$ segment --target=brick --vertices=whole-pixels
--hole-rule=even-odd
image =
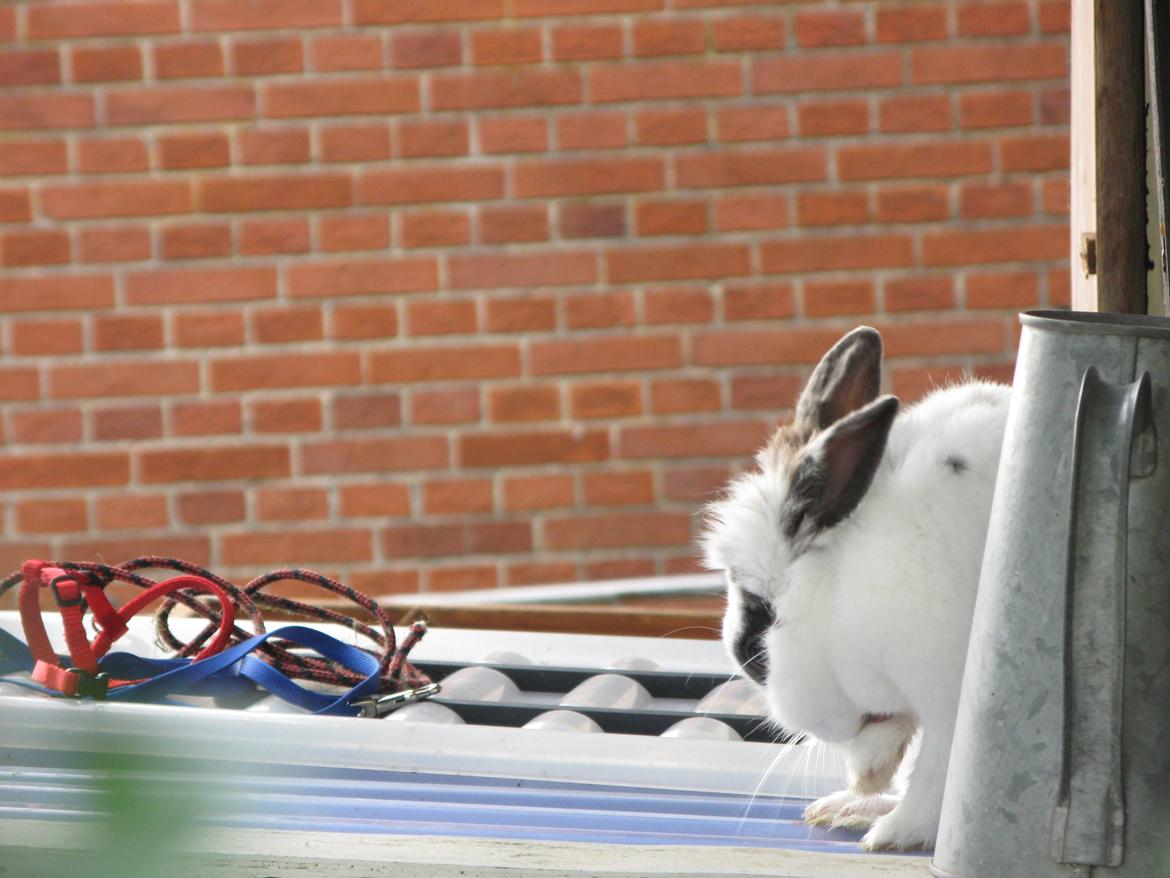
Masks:
[[[1016,91],[979,91],[962,93],[959,97],[959,119],[961,127],[976,129],[1021,126],[1031,124],[1033,120],[1033,97],[1030,92]]]
[[[41,395],[40,388],[40,380],[36,369],[22,367],[0,369],[0,400],[9,401],[29,401],[39,399]]]
[[[164,259],[206,258],[230,256],[232,247],[230,227],[226,225],[208,224],[197,224],[170,227],[162,229],[161,250]]]
[[[885,283],[884,295],[886,310],[893,312],[929,310],[948,310],[954,307],[955,297],[952,279],[948,276],[913,276],[888,279]]]
[[[225,85],[187,88],[172,87],[108,92],[106,96],[107,121],[111,125],[139,125],[245,120],[254,118],[256,110],[255,93],[250,86]]]
[[[386,249],[390,243],[390,229],[388,216],[383,213],[370,214],[321,216],[319,223],[319,237],[320,249],[327,252],[335,252]]]
[[[422,499],[423,511],[431,515],[462,515],[480,513],[490,513],[493,508],[493,491],[491,479],[451,479],[442,481],[430,482],[423,485]]]
[[[779,364],[784,365],[814,363],[826,349],[833,344],[833,330],[806,329],[800,330],[713,331],[697,335],[693,338],[693,358],[696,364],[707,366],[721,366]]]
[[[593,561],[585,565],[584,574],[584,579],[609,580],[614,579],[648,577],[657,574],[657,565],[651,560],[618,558],[605,560]],[[699,2],[723,2],[723,0],[682,0],[693,4]]]
[[[16,277],[0,277],[0,312],[23,311],[42,311],[105,308],[114,305],[114,294],[112,278],[107,275],[77,276]]]
[[[520,374],[519,351],[514,344],[487,345],[478,344],[452,347],[417,348],[375,351],[368,356],[368,380],[379,383],[461,380],[514,377]]]
[[[463,119],[424,120],[404,120],[399,127],[398,154],[409,158],[439,156],[453,156],[466,155],[469,151],[469,130],[467,121]]]
[[[735,96],[741,94],[744,86],[739,65],[732,61],[679,61],[616,66],[594,67],[589,72],[590,93],[593,101],[599,103]]]
[[[1067,33],[1070,29],[1071,5],[1063,0],[1046,0],[1039,4],[1038,13],[1039,28],[1042,33]]]
[[[676,246],[615,250],[606,255],[608,278],[615,283],[629,283],[653,280],[679,280],[747,275],[750,270],[749,252],[745,246],[725,244],[696,244],[689,246]]]
[[[239,76],[252,76],[301,72],[304,67],[302,44],[300,38],[273,38],[254,40],[233,40],[231,47],[231,53],[233,72]]]
[[[322,519],[328,517],[328,494],[323,490],[315,488],[267,488],[256,491],[256,514],[259,521],[285,521]]]
[[[74,48],[71,55],[72,73],[74,82],[104,82],[122,80],[136,80],[142,78],[142,59],[140,50],[135,46],[109,46],[105,47]],[[4,65],[0,58],[0,69]]]
[[[437,265],[432,257],[396,259],[360,260],[290,266],[288,273],[288,293],[292,298],[313,297],[328,297],[412,292],[434,290],[438,284]]]
[[[390,135],[388,126],[384,124],[341,126],[323,128],[321,134],[321,160],[325,162],[355,162],[390,158]]]
[[[141,440],[160,438],[163,433],[162,410],[157,404],[131,407],[105,408],[92,412],[92,433],[95,439],[100,441]]]
[[[322,529],[314,528],[297,530],[283,529],[279,532],[268,533],[251,530],[243,533],[222,534],[218,537],[221,563],[228,565],[289,565],[300,562],[322,562],[343,563],[372,560],[372,535],[368,530],[359,528]]]
[[[126,138],[106,138],[81,140],[78,145],[78,168],[83,173],[119,173],[145,171],[149,169],[149,159],[145,143],[135,136]]]
[[[20,356],[27,355],[38,356],[79,353],[83,350],[82,324],[80,320],[47,320],[32,319],[11,322],[11,353]]]
[[[1052,135],[1039,135],[1022,137],[1006,138],[1000,141],[1001,163],[1003,171],[1034,171],[1063,170],[1069,168],[1070,158],[1069,138],[1067,133]]]
[[[94,559],[129,558],[145,555],[175,556],[195,565],[210,566],[210,540],[206,537],[180,537],[172,534],[152,537],[137,535],[120,538],[105,536],[97,539],[79,538],[68,538],[63,541],[62,555],[69,558]]]
[[[9,189],[5,190],[0,189],[0,222],[31,222],[31,204],[28,190]]]
[[[340,0],[251,0],[247,3],[240,3],[235,0],[196,0],[192,9],[192,25],[195,30],[216,32],[223,31],[281,28],[308,28],[338,26],[342,24],[342,5]]]
[[[548,239],[549,229],[547,210],[544,206],[521,205],[485,206],[479,210],[479,236],[482,243],[501,243],[527,241],[543,241]]]
[[[476,65],[508,65],[538,63],[542,60],[542,41],[540,29],[532,27],[474,31],[471,35],[471,43],[472,63]]]
[[[0,233],[0,265],[7,267],[21,267],[69,263],[70,258],[70,248],[68,232],[61,230],[31,230],[25,231],[13,231]]]
[[[558,463],[581,463],[602,461],[609,458],[609,442],[606,432],[599,430],[543,430],[539,431],[481,433],[469,432],[461,434],[458,440],[458,452],[461,465],[468,468],[535,465]]]
[[[393,3],[386,3],[381,0],[354,0],[354,19],[357,24],[410,24],[423,22],[470,21],[501,18],[504,10],[504,0],[454,0],[441,4],[435,4],[425,0],[397,0]]]
[[[397,310],[392,306],[364,305],[356,306],[340,306],[334,309],[330,323],[330,337],[344,340],[394,337],[398,331]]]
[[[179,4],[175,2],[142,2],[129,5],[120,2],[90,3],[76,3],[37,4],[26,10],[27,37],[34,40],[130,35],[164,34],[178,32],[180,28]]]
[[[880,129],[885,132],[947,131],[952,127],[951,99],[948,95],[914,95],[890,97],[883,101],[879,108],[879,119]]]
[[[299,118],[323,116],[363,115],[378,115],[416,112],[419,108],[419,83],[415,77],[363,77],[314,81],[269,82],[264,85],[265,116],[272,118]]]
[[[591,292],[567,297],[564,301],[565,324],[571,329],[612,327],[617,326],[632,326],[636,321],[636,303],[632,293],[625,291],[619,292]]]
[[[704,287],[689,288],[669,287],[661,290],[647,290],[644,294],[644,319],[647,324],[655,325],[679,323],[708,323],[714,318],[714,305],[710,291]]]
[[[19,532],[28,534],[77,532],[86,530],[88,523],[85,500],[61,499],[43,499],[20,501],[15,506],[17,528]]]
[[[178,518],[186,524],[193,525],[221,524],[243,520],[245,513],[244,493],[237,491],[211,491],[207,492],[186,492],[179,495],[177,499]]]
[[[168,169],[184,169],[224,167],[230,163],[229,143],[226,135],[221,132],[190,132],[192,133],[169,134],[158,137],[159,159],[162,167]]]
[[[570,239],[625,236],[626,231],[625,206],[620,204],[572,203],[561,203],[559,210],[559,228],[562,236]]]
[[[105,496],[97,498],[96,509],[97,526],[103,530],[139,530],[168,527],[170,520],[166,495],[127,495],[125,496]]]
[[[478,523],[459,523],[436,525],[409,525],[388,528],[382,532],[382,550],[391,557],[425,557],[449,555],[517,553],[530,550],[532,544],[530,523],[494,521]]]
[[[865,90],[894,87],[902,84],[902,58],[898,52],[875,51],[861,55],[853,53],[818,53],[814,55],[803,54],[755,60],[752,67],[752,82],[757,93],[799,93],[811,91],[834,91]]]
[[[699,19],[644,18],[635,20],[633,30],[633,49],[636,57],[696,54],[704,51],[706,39],[704,22]]]
[[[358,352],[341,352],[305,353],[301,352],[287,355],[256,355],[215,359],[210,364],[210,385],[215,392],[232,392],[289,387],[328,386],[361,383],[361,364]]]
[[[307,253],[310,245],[308,221],[301,219],[285,219],[283,220],[257,220],[247,221],[240,224],[239,249],[243,255],[265,255],[281,253]]]
[[[244,341],[244,330],[243,315],[239,312],[196,311],[174,314],[173,321],[174,340],[178,346],[200,348],[241,345]]]
[[[323,336],[323,317],[319,308],[309,307],[282,307],[255,311],[250,315],[254,340],[263,344],[278,344],[303,341],[320,340]]]
[[[414,30],[392,31],[390,35],[391,56],[394,67],[410,69],[459,65],[462,61],[462,45],[459,32],[450,30],[420,31]]]
[[[61,410],[12,411],[10,417],[11,432],[8,440],[17,444],[51,444],[80,443],[83,437],[82,420],[80,411]]]
[[[79,234],[78,261],[98,263],[109,262],[131,262],[149,259],[151,255],[151,243],[149,229],[137,227],[118,226],[82,229]]]
[[[691,519],[689,513],[661,512],[648,512],[636,514],[579,515],[547,518],[544,524],[545,544],[552,549],[578,549],[587,548],[686,545],[691,541]]]
[[[916,84],[951,84],[1027,80],[1062,79],[1068,76],[1068,46],[1058,44],[1008,45],[986,44],[923,48],[915,50],[911,55],[912,81]]]
[[[163,79],[198,78],[222,76],[225,70],[223,52],[219,43],[215,41],[188,41],[171,43],[154,43],[153,48],[153,64],[156,77]]]
[[[412,435],[408,437],[351,440],[329,440],[304,444],[302,448],[302,470],[309,474],[396,471],[411,471],[425,469],[447,469],[449,455],[447,439],[442,436],[426,436]]]
[[[926,186],[922,187],[907,187],[885,188],[878,191],[876,216],[879,222],[910,223],[935,221],[945,219],[949,214],[948,194],[946,186]]]
[[[553,330],[556,325],[556,302],[550,297],[535,295],[520,298],[492,299],[487,302],[485,328],[490,332],[524,332]]]
[[[0,106],[0,130],[23,130],[70,128],[94,128],[96,117],[93,96],[88,94],[37,94],[7,94]]]
[[[827,173],[826,153],[821,148],[802,148],[755,150],[748,152],[723,151],[679,156],[676,162],[676,172],[679,185],[685,187],[734,187],[824,180]]]
[[[348,484],[341,486],[339,493],[341,511],[346,517],[391,516],[405,516],[411,513],[410,493],[407,486],[393,483],[377,483],[373,484]]]
[[[377,392],[336,397],[332,400],[331,409],[333,427],[340,430],[378,429],[399,426],[402,422],[402,413],[401,398],[398,393]]]
[[[310,151],[309,132],[301,129],[251,129],[240,132],[238,140],[242,165],[253,165],[302,163],[310,161]]]
[[[799,376],[770,374],[765,375],[747,374],[734,376],[731,383],[731,407],[737,411],[750,410],[761,410],[769,412],[792,409],[803,385]]]
[[[139,305],[182,304],[242,301],[271,298],[276,296],[276,283],[275,270],[271,267],[256,268],[174,269],[134,272],[125,278],[127,303]]]
[[[875,296],[872,282],[865,280],[860,281],[822,282],[806,281],[804,285],[804,314],[809,317],[824,317],[872,313],[875,308]]]
[[[412,391],[410,406],[412,422],[416,424],[451,424],[477,421],[480,417],[479,389],[472,388],[427,391],[416,389]]]
[[[80,452],[72,450],[59,453],[19,454],[6,454],[0,461],[0,488],[7,490],[35,489],[39,491],[54,488],[126,485],[129,481],[130,468],[128,455],[124,452]]]
[[[94,350],[100,351],[139,350],[158,349],[164,347],[163,319],[158,315],[143,315],[117,314],[94,317],[92,324]]]
[[[363,204],[390,204],[427,203],[441,201],[473,201],[499,198],[504,195],[504,177],[502,167],[474,165],[459,167],[428,165],[416,165],[410,168],[396,168],[388,170],[364,172],[358,182],[359,202]]]
[[[880,327],[887,352],[890,357],[931,356],[956,353],[986,353],[1002,351],[1004,347],[1005,329],[1003,322],[997,319],[979,320],[943,320],[928,322],[919,322]]]
[[[541,562],[527,563],[521,562],[508,564],[505,570],[505,584],[512,586],[517,586],[568,582],[577,580],[576,565],[570,562]]]
[[[640,459],[663,457],[676,458],[740,456],[750,454],[762,445],[767,435],[767,425],[759,420],[701,424],[688,424],[660,427],[624,427],[621,432],[621,457]]]
[[[636,221],[639,236],[680,235],[704,234],[707,230],[707,204],[702,201],[665,201],[643,202],[638,205],[636,211]]]
[[[584,61],[622,58],[623,53],[623,37],[621,27],[616,25],[586,23],[588,24],[556,26],[552,29],[553,58],[558,61]]]
[[[667,499],[691,502],[698,502],[714,499],[724,487],[728,477],[728,469],[724,466],[686,466],[671,468],[665,471],[663,477],[664,493]]]
[[[246,177],[205,177],[198,181],[197,197],[202,210],[212,212],[235,212],[345,207],[352,203],[351,181],[348,175],[337,173],[292,175],[250,175]]]
[[[520,117],[485,118],[478,121],[480,148],[484,154],[498,154],[545,151],[548,147],[548,125],[544,118],[536,116],[522,116]]]
[[[573,504],[573,482],[570,476],[547,473],[536,476],[514,476],[505,478],[504,485],[505,508],[510,511],[547,509],[566,507]]]
[[[785,19],[778,17],[754,16],[741,15],[711,22],[712,39],[717,50],[730,52],[779,49],[784,47],[786,36]]]
[[[770,141],[784,138],[790,135],[789,111],[786,106],[766,106],[738,107],[723,109],[718,112],[716,118],[719,140],[726,142]]]
[[[524,385],[496,387],[488,391],[488,412],[491,420],[499,423],[527,421],[557,420],[561,415],[560,392],[556,385]]]
[[[721,389],[716,381],[705,379],[674,379],[652,382],[651,387],[651,410],[656,414],[674,414],[691,412],[718,411],[721,407]]]
[[[1008,36],[1028,34],[1031,28],[1028,4],[1024,2],[999,2],[995,3],[964,3],[957,7],[957,31],[959,36]]]
[[[48,175],[65,173],[67,169],[67,159],[65,141],[61,139],[39,139],[0,141],[0,176],[7,177],[26,175]]]
[[[928,265],[958,265],[1008,261],[1041,261],[1067,258],[1068,231],[1065,225],[1047,225],[1018,228],[973,230],[969,231],[944,231],[925,235],[923,239],[923,264]]]
[[[894,5],[876,9],[876,35],[878,43],[893,43],[944,40],[947,36],[947,25],[948,11],[946,5]]]
[[[474,255],[452,256],[449,260],[449,286],[454,289],[479,289],[554,286],[592,283],[596,281],[597,271],[596,259],[591,252],[561,251],[560,252]]]
[[[851,225],[863,224],[869,221],[868,198],[864,192],[852,191],[843,192],[810,192],[799,195],[797,201],[797,221],[799,225],[809,227]]]
[[[714,216],[715,228],[719,231],[743,231],[767,229],[779,229],[788,227],[789,201],[784,195],[735,194],[718,198],[714,204]]]
[[[240,404],[235,401],[196,401],[175,403],[171,409],[171,432],[176,436],[236,435],[242,432],[242,417]]]
[[[936,142],[848,147],[840,149],[837,157],[839,174],[843,180],[862,180],[916,177],[945,177],[986,173],[992,170],[993,164],[990,144],[983,142],[955,141],[936,141]]]
[[[199,364],[190,361],[156,360],[147,369],[138,361],[117,362],[109,361],[81,366],[55,366],[49,370],[50,396],[55,399],[106,398],[121,396],[148,396],[191,393],[199,391]]]
[[[640,110],[635,117],[637,143],[641,145],[673,145],[702,143],[708,140],[707,123],[707,115],[704,110],[682,109]]]
[[[969,309],[1005,308],[1019,310],[1037,306],[1040,302],[1039,291],[1039,279],[1034,272],[999,272],[997,273],[976,273],[967,276],[965,286],[965,303]]]
[[[764,272],[775,273],[905,267],[914,263],[912,240],[904,235],[854,235],[845,242],[841,238],[825,237],[806,237],[798,241],[782,241],[761,246],[761,259]]]
[[[441,111],[478,110],[496,108],[548,106],[580,103],[582,89],[580,75],[577,71],[568,69],[538,69],[501,71],[478,71],[469,73],[435,74],[431,80],[432,109]]]
[[[514,0],[511,11],[517,17],[540,16],[565,16],[585,14],[596,14],[658,10],[664,8],[663,0]]]
[[[530,353],[530,368],[533,375],[576,374],[591,372],[634,371],[670,368],[678,368],[683,363],[679,339],[675,336],[615,336],[532,342]]]
[[[250,420],[252,429],[257,433],[266,434],[293,433],[300,434],[320,431],[323,423],[320,400],[313,398],[282,398],[280,399],[257,399],[250,405]]]
[[[864,12],[849,10],[833,10],[831,11],[805,11],[797,13],[795,20],[795,33],[798,46],[806,48],[820,48],[830,46],[844,46],[861,45],[866,42],[866,25]]]
[[[802,135],[811,137],[866,133],[869,129],[869,107],[866,101],[850,100],[848,101],[814,101],[801,104],[797,109],[799,130]]]
[[[1044,181],[1042,192],[1043,208],[1046,213],[1061,215],[1068,215],[1070,208],[1070,189],[1069,180],[1048,180]]]
[[[58,83],[61,79],[59,52],[54,49],[4,51],[0,52],[0,81],[8,87],[23,85]]]
[[[1035,198],[1031,182],[1013,182],[1000,184],[972,184],[964,187],[960,194],[960,213],[964,218],[973,219],[993,217],[1024,216],[1033,213]]]
[[[654,488],[653,475],[649,470],[585,473],[582,478],[582,484],[585,501],[589,505],[612,507],[649,504],[654,501]]]
[[[17,35],[17,23],[16,8],[0,8],[0,39],[10,42],[15,40]]]
[[[313,70],[321,72],[330,72],[380,69],[383,65],[383,41],[381,36],[375,33],[369,34],[326,36],[315,37],[311,44],[311,54]]]
[[[413,336],[456,334],[475,334],[477,323],[475,302],[470,300],[459,301],[414,301],[408,303],[406,312],[408,333]]]
[[[608,149],[625,147],[628,143],[626,118],[624,114],[608,112],[586,112],[560,115],[556,120],[557,143],[561,150],[576,149]]]
[[[145,484],[156,484],[173,482],[245,480],[286,477],[290,474],[289,451],[286,445],[243,445],[231,447],[178,448],[143,450],[137,453],[140,481]]]
[[[55,219],[85,219],[109,217],[163,215],[190,212],[192,205],[189,184],[185,181],[157,180],[133,180],[47,186],[42,189],[42,205],[46,214]]]
[[[1067,125],[1071,120],[1071,94],[1068,88],[1044,89],[1040,95],[1040,122],[1049,125],[1058,124]]]

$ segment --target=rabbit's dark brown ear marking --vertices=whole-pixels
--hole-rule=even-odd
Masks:
[[[854,510],[867,491],[881,462],[889,432],[899,407],[897,397],[885,396],[843,418],[811,442],[793,471],[789,492],[781,512],[781,525],[787,537],[802,542],[840,522]]]
[[[871,327],[863,326],[855,329],[838,341],[823,357],[813,372],[797,404],[796,421],[807,425],[816,430],[824,430],[842,418],[875,400],[880,388],[880,372],[882,352],[882,341],[879,333]]]

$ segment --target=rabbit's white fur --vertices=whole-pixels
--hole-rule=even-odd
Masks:
[[[850,515],[814,536],[805,550],[794,549],[779,524],[795,456],[816,453],[819,429],[797,447],[761,450],[758,470],[734,479],[725,498],[711,506],[704,540],[707,565],[729,571],[729,604],[723,630],[730,649],[743,621],[744,592],[765,600],[775,616],[762,638],[767,660],[766,691],[771,714],[784,727],[848,746],[850,788],[814,803],[805,814],[809,822],[869,830],[862,843],[867,849],[931,847],[935,839],[969,632],[1010,390],[991,383],[973,382],[939,389],[893,419],[883,454],[868,489]],[[902,799],[883,796],[915,733],[914,761]]]

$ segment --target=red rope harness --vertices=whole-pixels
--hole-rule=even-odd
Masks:
[[[154,618],[158,641],[181,657],[205,658],[265,630],[262,607],[344,626],[372,641],[379,649],[366,651],[379,657],[379,672],[385,692],[428,685],[429,679],[407,661],[408,654],[425,633],[425,623],[414,623],[400,646],[385,611],[373,599],[324,575],[303,569],[281,569],[259,576],[241,589],[213,573],[188,562],[157,556],[143,556],[118,565],[83,562],[27,561],[20,570],[0,582],[0,596],[20,583],[19,607],[28,645],[35,659],[34,681],[67,694],[101,695],[107,687],[139,682],[131,680],[105,681],[97,662],[127,629],[126,622],[153,601],[164,599]],[[362,681],[362,675],[323,658],[293,653],[285,641],[264,643],[258,650],[264,660],[290,678],[351,687]],[[345,597],[371,614],[378,629],[338,612],[266,593],[266,588],[285,581],[302,581]],[[43,588],[53,591],[62,616],[72,666],[63,668],[47,637],[41,617],[40,595]],[[170,628],[170,614],[178,602],[209,621],[189,642],[179,639]],[[114,608],[103,591],[114,580],[130,584],[144,590],[119,608]],[[91,609],[99,632],[91,644],[82,622],[86,609]],[[141,574],[141,570],[169,570],[179,574],[159,583]],[[237,616],[247,616],[254,630],[248,633],[235,624]],[[200,600],[198,594],[210,595],[214,601]]]

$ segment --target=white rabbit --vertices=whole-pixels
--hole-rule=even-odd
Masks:
[[[746,673],[765,688],[771,714],[784,727],[848,747],[849,789],[818,800],[804,812],[807,822],[867,830],[861,845],[870,850],[934,846],[971,620],[1010,392],[1006,386],[975,381],[938,390],[899,415],[896,397],[880,397],[881,335],[863,326],[841,339],[816,367],[796,406],[794,423],[780,428],[757,457],[758,469],[734,479],[724,499],[710,505],[704,543],[707,566],[727,571],[729,597],[723,632],[725,644]],[[885,794],[913,738],[913,762],[902,798]]]

